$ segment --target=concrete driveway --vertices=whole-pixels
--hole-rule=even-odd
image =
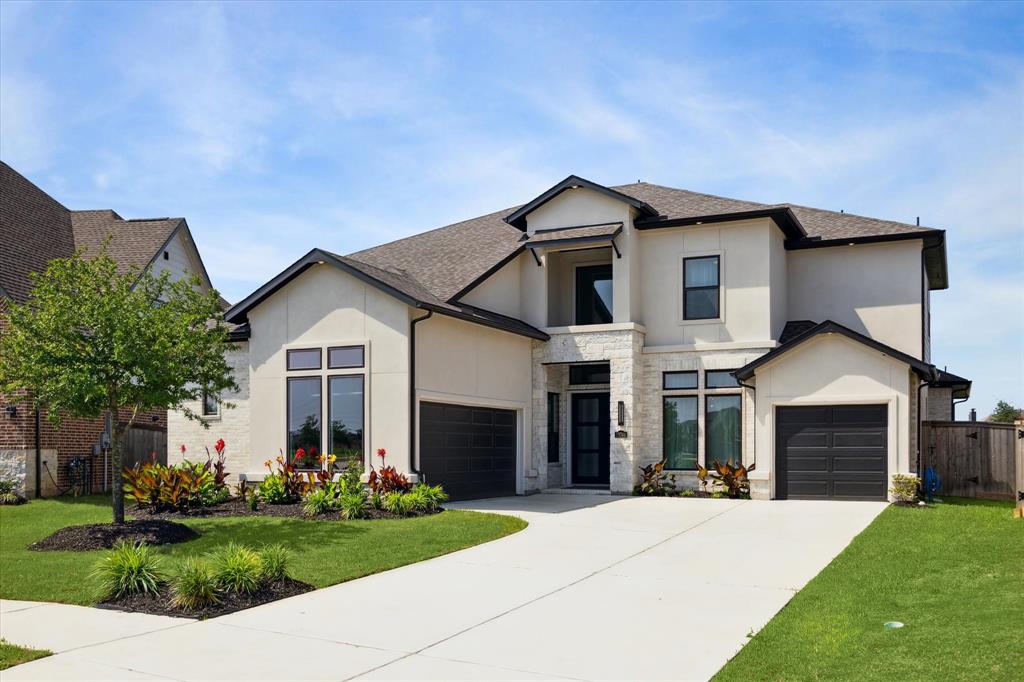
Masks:
[[[123,627],[99,644],[94,631],[79,646],[64,636],[57,655],[3,672],[3,679],[246,679],[386,680],[583,679],[707,679],[885,507],[880,503],[628,498],[573,495],[540,495],[453,505],[463,508],[514,514],[529,520],[529,528],[513,536],[446,556],[204,622],[178,620],[148,621],[138,634],[126,634]],[[9,642],[48,647],[43,628],[6,623],[0,630]]]

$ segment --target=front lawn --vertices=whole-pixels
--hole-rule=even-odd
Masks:
[[[4,670],[14,666],[51,655],[50,651],[25,648],[11,644],[0,638],[0,670]]]
[[[251,545],[279,543],[292,551],[288,569],[292,577],[320,588],[455,551],[511,534],[527,526],[523,520],[508,516],[453,510],[416,518],[363,521],[323,521],[255,516],[180,519],[201,534],[201,538],[180,544],[157,546],[156,551],[176,560],[191,555],[200,555],[231,541]],[[88,577],[96,561],[107,552],[28,551],[26,547],[65,526],[108,522],[112,519],[109,496],[92,496],[74,501],[70,497],[36,500],[25,505],[0,507],[0,598],[60,602],[88,605],[97,603],[97,583]]]
[[[889,507],[810,583],[720,671],[714,680],[1006,680],[1020,675],[1024,649],[1024,521],[1011,518],[1011,504],[951,498],[930,508]],[[906,624],[901,630],[882,627],[888,620]]]

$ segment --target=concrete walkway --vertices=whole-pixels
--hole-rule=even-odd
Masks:
[[[442,557],[204,622],[50,605],[4,602],[0,635],[14,643],[52,649],[58,654],[5,671],[2,681],[35,679],[317,680],[708,679],[805,584],[885,508],[881,503],[628,498],[604,496],[539,495],[453,505],[522,516],[531,526],[513,536]],[[725,600],[741,608],[723,608]]]

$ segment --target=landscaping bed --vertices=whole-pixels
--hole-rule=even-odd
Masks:
[[[313,585],[289,578],[266,583],[253,593],[228,592],[221,597],[219,602],[195,609],[187,609],[173,605],[168,599],[166,594],[137,594],[108,598],[98,604],[100,608],[131,612],[138,612],[156,615],[204,619],[224,615],[281,599],[305,593],[316,589]]]
[[[249,503],[236,497],[221,503],[182,510],[167,510],[155,511],[148,507],[136,506],[131,513],[138,518],[147,519],[180,520],[185,518],[234,517],[260,516],[286,518],[300,518],[322,520],[343,520],[341,511],[330,510],[311,517],[307,515],[302,502],[278,504],[259,504],[256,510],[252,509]],[[426,510],[411,510],[403,515],[371,507],[367,507],[362,518],[367,520],[408,518],[436,514],[444,511],[442,507]]]
[[[86,551],[112,548],[119,542],[139,542],[152,545],[180,543],[195,539],[199,533],[183,524],[162,519],[132,520],[120,525],[105,523],[71,526],[63,528],[41,540],[28,546],[28,549],[36,551]]]

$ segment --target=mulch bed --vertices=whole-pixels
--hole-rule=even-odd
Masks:
[[[132,510],[133,514],[140,518],[153,519],[168,519],[253,516],[263,516],[307,519],[312,520],[343,520],[339,512],[332,512],[312,517],[305,517],[302,503],[284,504],[268,504],[260,503],[257,511],[253,512],[250,508],[248,502],[244,502],[237,497],[220,504],[192,509],[185,512],[169,511],[153,512],[145,507],[137,507]],[[368,507],[366,519],[392,519],[431,515],[441,512],[441,508],[428,512],[411,512],[408,516],[402,517],[389,512]]]
[[[224,615],[315,590],[314,586],[301,581],[285,578],[285,579],[264,585],[256,592],[249,594],[228,592],[221,595],[222,601],[215,605],[196,611],[189,611],[173,607],[170,602],[169,588],[165,587],[160,595],[142,594],[107,600],[99,604],[96,608],[170,616],[202,619]]]
[[[44,539],[28,546],[28,550],[45,551],[87,551],[111,548],[120,541],[141,542],[151,545],[158,545],[185,542],[199,537],[198,533],[187,526],[164,519],[147,519],[141,520],[129,521],[122,525],[110,524],[95,524],[65,527]]]

